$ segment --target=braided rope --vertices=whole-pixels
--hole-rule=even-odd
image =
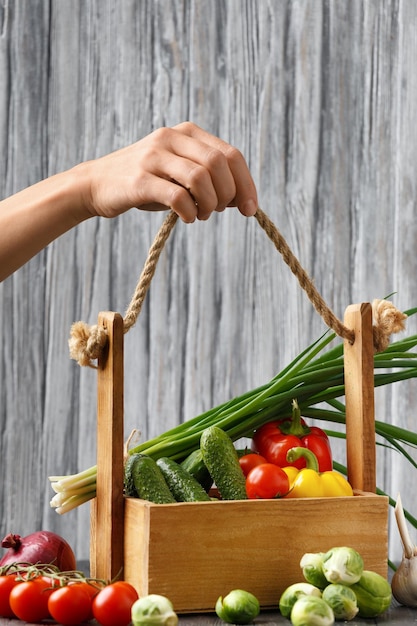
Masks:
[[[291,250],[283,236],[267,215],[258,207],[255,217],[259,224],[273,243],[292,272],[296,276],[301,287],[306,293],[311,302],[326,324],[330,328],[340,337],[353,343],[355,338],[354,332],[343,324],[332,311],[319,293],[311,279]],[[133,327],[138,318],[145,298],[156,269],[157,262],[168,238],[178,219],[177,214],[171,211],[164,220],[151,246],[143,269],[131,300],[123,319],[125,333]],[[72,324],[69,342],[70,356],[82,366],[96,367],[94,363],[107,343],[107,334],[105,329],[96,325],[90,326],[80,321]],[[407,316],[396,309],[391,302],[383,300],[375,300],[372,304],[374,323],[374,348],[376,353],[382,351],[388,346],[391,334],[404,329],[404,322]]]

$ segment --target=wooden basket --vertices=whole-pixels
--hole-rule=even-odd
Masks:
[[[346,435],[348,478],[354,489],[355,497],[181,503],[158,505],[135,498],[125,498],[123,492],[123,318],[117,313],[100,313],[99,323],[107,329],[109,339],[108,348],[98,364],[97,491],[91,514],[91,576],[110,580],[119,575],[134,585],[140,596],[155,592],[169,597],[178,613],[213,611],[217,598],[236,588],[248,590],[258,597],[262,608],[277,607],[280,595],[287,586],[303,579],[299,564],[303,553],[324,551],[336,545],[352,546],[362,554],[366,567],[387,577],[388,541],[388,498],[376,495],[372,317],[371,304],[350,305],[345,312],[345,325],[356,333],[353,346],[345,339]]]

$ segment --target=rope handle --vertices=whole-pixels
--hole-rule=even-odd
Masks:
[[[326,324],[330,328],[340,337],[353,344],[355,339],[354,331],[343,324],[332,311],[319,293],[311,279],[291,250],[285,239],[270,219],[259,207],[254,216],[298,280],[301,287],[306,293],[311,302]],[[147,258],[130,303],[123,318],[123,332],[126,333],[135,325],[154,274],[158,260],[166,242],[178,219],[178,215],[172,210],[164,220],[149,250]],[[97,367],[94,363],[107,344],[108,338],[106,330],[102,327],[97,325],[89,325],[79,320],[72,325],[69,342],[70,357],[78,362],[82,366]],[[374,300],[372,304],[373,320],[373,339],[375,352],[382,352],[389,344],[391,334],[404,330],[406,315],[398,310],[389,300]]]

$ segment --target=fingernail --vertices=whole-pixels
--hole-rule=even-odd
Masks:
[[[257,210],[257,206],[253,199],[249,199],[244,202],[242,206],[242,210],[243,214],[247,216],[254,216]]]

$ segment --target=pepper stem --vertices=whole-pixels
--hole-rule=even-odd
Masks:
[[[280,425],[281,432],[299,437],[307,435],[311,432],[309,427],[305,424],[302,423],[301,416],[301,411],[299,407],[297,399],[292,399],[292,414],[291,419],[283,421]]]
[[[306,468],[319,472],[319,465],[317,457],[312,451],[306,448],[299,446],[292,448],[288,450],[286,457],[287,461],[291,463],[295,462],[301,458],[304,458],[306,462]]]

